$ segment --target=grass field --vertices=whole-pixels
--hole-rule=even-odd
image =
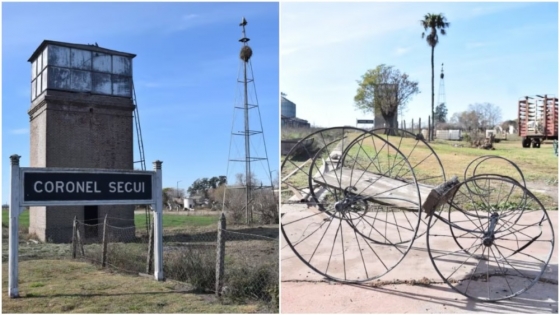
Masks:
[[[429,144],[435,154],[427,146],[411,138],[390,137],[390,142],[395,147],[389,147],[381,138],[367,137],[364,141],[359,141],[346,152],[348,158],[344,159],[345,167],[367,170],[374,173],[386,173],[394,165],[398,165],[390,172],[398,173],[399,177],[411,180],[411,167],[418,182],[434,186],[440,184],[443,180],[443,173],[447,180],[453,176],[458,176],[460,180],[464,179],[465,171],[471,162],[479,157],[488,155],[506,158],[517,165],[522,173],[527,186],[548,209],[558,209],[557,195],[558,175],[558,157],[554,155],[551,143],[543,143],[539,149],[527,148],[522,148],[520,141],[504,141],[494,144],[495,150],[486,150],[475,148],[470,148],[468,142],[435,140]],[[514,166],[502,159],[490,159],[476,167],[476,174],[496,174],[508,176],[522,182],[521,176]],[[308,187],[308,175],[311,165],[309,160],[302,169],[289,178],[287,183],[295,187]],[[330,142],[321,136],[316,136],[314,140],[318,149],[328,142],[328,149],[317,151],[320,155],[317,160],[320,165],[321,157],[327,160],[330,153],[336,146],[338,142]],[[303,158],[299,157],[284,164],[281,174],[283,178],[312,157],[308,154]],[[362,133],[351,132],[346,134],[344,144],[348,144]],[[283,185],[282,200],[287,200],[293,194]],[[465,177],[472,177],[475,166],[473,163]],[[547,188],[548,194],[537,190],[533,191],[531,187]],[[314,165],[311,173],[315,174],[319,169],[319,165]],[[380,134],[382,139],[387,137]],[[403,153],[398,153],[397,149]]]
[[[2,265],[2,313],[252,313],[259,312],[259,305],[229,305],[218,302],[214,295],[206,294],[195,294],[184,291],[182,287],[171,281],[157,282],[150,278],[119,274],[101,270],[92,264],[68,260],[31,260],[20,262],[19,267],[20,280],[19,287],[21,298],[17,299],[9,299],[7,292],[7,264]]]
[[[217,223],[218,219],[217,216],[202,216],[186,215],[163,213],[163,227],[166,228],[187,227],[192,226],[206,226]],[[29,211],[25,210],[20,216],[20,227],[29,227]],[[145,226],[146,222],[146,217],[144,213],[140,214],[136,213],[135,216],[135,226]],[[2,212],[2,224],[7,226],[9,218],[9,212],[4,210]]]

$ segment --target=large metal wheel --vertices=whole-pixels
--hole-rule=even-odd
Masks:
[[[389,161],[384,168],[375,164],[371,167],[375,173],[383,173],[383,176],[410,183],[412,179],[409,175],[414,174],[418,185],[427,189],[445,182],[445,173],[439,157],[421,135],[417,135],[407,131],[399,129],[379,128],[355,138],[352,142],[347,145],[340,160],[343,166],[354,168],[357,159],[355,155],[363,152],[365,143],[373,143],[371,138],[373,133],[380,137],[387,143],[392,145],[405,156],[411,167],[405,167],[404,159],[393,156],[389,158],[390,153],[385,151],[380,147],[374,149],[379,149],[379,159]],[[375,215],[381,215],[370,222],[372,229],[384,231],[391,227],[398,227],[409,222],[415,222],[419,219],[424,225],[428,221],[423,217],[418,218],[418,213],[416,208],[411,211],[405,211],[401,208],[386,205],[378,204],[369,206],[376,208]],[[399,233],[398,229],[394,235],[387,235],[375,233],[369,233],[363,236],[376,243],[391,245],[408,243],[411,233]],[[414,234],[416,239],[424,234],[426,230]],[[363,168],[358,162],[357,166]],[[379,171],[383,168],[383,172]]]
[[[503,176],[481,174],[470,178],[459,185],[451,200],[430,217],[427,241],[429,256],[436,270],[443,280],[453,289],[463,295],[476,300],[485,301],[496,301],[513,297],[523,293],[535,284],[544,273],[552,255],[555,240],[552,224],[544,207],[536,197],[517,181]],[[436,223],[430,227],[430,222],[437,219]]]
[[[343,282],[363,282],[381,277],[394,268],[408,252],[415,238],[420,221],[421,193],[412,167],[403,153],[381,136],[361,129],[350,127],[338,127],[320,130],[302,139],[282,161],[282,213],[281,228],[285,241],[299,259],[303,261],[308,267],[327,278]]]
[[[415,134],[409,131],[396,128],[378,128],[371,131],[380,135],[386,141],[390,143],[403,153],[410,164],[412,171],[415,175],[416,181],[420,187],[427,188],[431,188],[440,185],[446,181],[446,177],[444,169],[440,159],[434,150],[424,138],[422,134]],[[420,217],[421,224],[415,238],[423,237],[426,232],[427,218]],[[407,172],[392,171],[395,177],[406,175]],[[393,211],[402,212],[399,209],[387,209],[387,211]],[[383,239],[376,239],[377,242],[383,242]],[[410,212],[410,214],[415,215],[415,212]]]

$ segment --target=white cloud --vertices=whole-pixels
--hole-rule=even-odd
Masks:
[[[411,49],[411,47],[399,47],[395,50],[395,53],[397,56],[401,56],[407,54]]]
[[[199,16],[196,14],[188,14],[183,16],[183,20],[191,20],[196,18]]]
[[[465,44],[467,49],[471,49],[483,47],[488,45],[488,43],[482,42],[469,42]]]

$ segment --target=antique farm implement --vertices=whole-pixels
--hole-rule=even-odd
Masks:
[[[430,145],[423,140],[422,136],[398,129],[368,131],[352,127],[336,127],[316,131],[300,141],[288,154],[282,157],[281,227],[285,242],[308,267],[329,279],[350,283],[370,281],[385,275],[400,263],[411,249],[415,239],[425,234],[429,258],[440,277],[454,290],[476,300],[495,301],[516,296],[533,286],[545,272],[554,248],[554,234],[552,224],[543,205],[525,186],[525,180],[521,171],[512,161],[496,156],[484,156],[471,161],[460,180],[457,176],[447,180],[441,161]]]

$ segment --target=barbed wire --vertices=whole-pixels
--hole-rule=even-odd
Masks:
[[[163,229],[163,266],[165,279],[180,283],[191,290],[212,293],[219,293],[223,298],[242,303],[247,300],[256,300],[277,305],[278,280],[278,237],[271,236],[269,229],[261,231],[267,235],[242,231],[221,229],[209,226],[205,228],[197,227]],[[107,217],[107,220],[98,217],[98,223],[92,224],[85,220],[75,220],[75,229],[72,244],[55,244],[51,241],[34,243],[33,248],[45,248],[45,254],[60,259],[71,259],[74,255],[76,259],[122,273],[133,274],[153,274],[153,239],[147,237],[145,229],[141,231],[139,226],[126,224],[126,219]],[[220,292],[216,292],[217,239],[220,231],[225,239],[225,253],[229,258],[225,260],[223,285]],[[67,227],[58,231],[51,231],[54,239],[60,238],[56,234],[67,233]],[[34,251],[33,255],[29,255],[24,259],[36,259],[37,255]],[[125,222],[123,227],[114,222]],[[111,225],[110,219],[116,219]],[[19,254],[23,258],[25,254]]]
[[[219,229],[227,233],[231,234],[244,235],[244,236],[257,237],[264,238],[272,241],[277,240],[279,239],[277,238],[261,235],[249,233],[238,232],[230,230],[225,229]]]

